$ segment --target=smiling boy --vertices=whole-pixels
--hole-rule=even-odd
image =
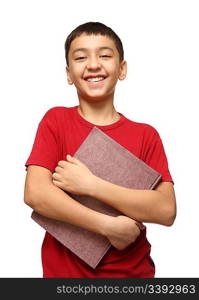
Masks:
[[[141,222],[155,223],[169,226],[173,224],[176,213],[176,204],[172,178],[170,174],[164,148],[158,132],[150,125],[135,122],[128,119],[122,114],[116,111],[113,103],[116,84],[120,80],[126,79],[127,65],[124,57],[122,43],[118,36],[108,27],[101,23],[95,22],[90,22],[81,25],[71,32],[66,41],[65,45],[67,80],[70,85],[75,85],[79,101],[79,105],[72,107],[55,107],[49,110],[42,119],[39,125],[31,153],[26,163],[27,171],[24,196],[25,203],[44,216],[70,223],[106,236],[111,241],[112,246],[95,270],[90,267],[46,232],[42,247],[43,277],[155,277],[155,267],[150,255],[151,247],[146,237],[146,229]],[[162,175],[162,180],[155,190],[134,190],[112,184],[96,176],[81,162],[72,156],[90,132],[94,125],[156,170]],[[83,206],[64,192],[91,196],[121,211],[121,216],[113,217],[99,213]]]

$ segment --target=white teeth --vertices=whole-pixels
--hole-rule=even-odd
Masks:
[[[104,77],[98,77],[94,78],[88,78],[87,81],[92,82],[96,82],[100,81],[104,79]]]

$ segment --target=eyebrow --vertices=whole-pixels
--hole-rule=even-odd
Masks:
[[[102,47],[95,48],[98,50],[112,50],[110,51],[114,52],[112,48],[106,46],[102,46]],[[88,48],[78,48],[76,49],[72,52],[73,54],[79,51],[88,51]]]

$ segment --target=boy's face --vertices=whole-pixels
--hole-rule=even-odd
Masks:
[[[80,99],[89,100],[97,99],[100,100],[113,97],[116,83],[118,79],[123,80],[126,75],[126,62],[124,61],[120,62],[118,51],[113,40],[106,36],[98,35],[90,35],[82,34],[82,35],[74,39],[71,44],[68,57],[69,59],[69,65],[66,69],[67,71],[68,83],[76,85],[77,92]]]

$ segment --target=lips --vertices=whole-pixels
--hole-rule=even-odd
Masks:
[[[88,76],[83,79],[86,80],[88,82],[98,82],[103,81],[106,77],[103,75],[98,75],[94,76]]]
[[[105,79],[104,77],[97,77],[93,78],[88,78],[87,81],[92,82],[97,82],[101,81]]]

